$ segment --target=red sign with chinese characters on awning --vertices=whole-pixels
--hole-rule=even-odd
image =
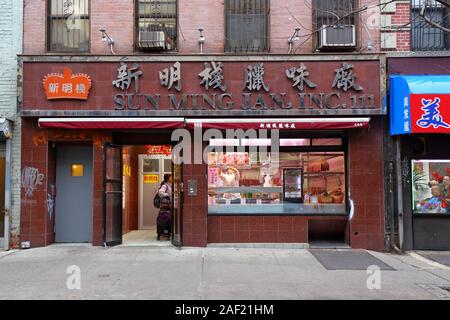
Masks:
[[[47,99],[51,100],[54,99],[72,99],[87,100],[91,87],[91,79],[88,75],[84,74],[72,74],[72,70],[69,68],[64,68],[64,74],[55,73],[49,74],[44,77],[43,84]]]
[[[450,94],[410,94],[411,124],[412,133],[450,133]]]

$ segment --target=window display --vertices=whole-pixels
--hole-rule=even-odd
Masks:
[[[450,187],[450,160],[412,160],[412,182],[413,208],[415,214],[450,214],[450,195],[449,191]]]
[[[345,179],[345,161],[344,152],[280,152],[277,164],[269,157],[262,157],[263,154],[247,152],[210,152],[208,156],[208,196],[209,214],[346,214]]]

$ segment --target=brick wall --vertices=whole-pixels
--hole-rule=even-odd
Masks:
[[[381,16],[381,49],[384,51],[410,51],[410,25],[409,25],[411,10],[410,5],[410,1],[396,1],[390,4],[388,0],[383,1],[389,4],[382,7]]]
[[[198,29],[201,25],[205,31],[206,42],[204,48],[204,53],[223,53],[225,40],[224,0],[179,0],[179,9],[178,52],[184,54],[194,54],[199,53],[199,46],[198,42],[199,34]],[[91,54],[111,54],[109,48],[101,39],[100,27],[105,27],[108,33],[115,41],[114,47],[116,54],[123,55],[134,54],[133,44],[134,40],[134,0],[117,0],[113,2],[106,0],[91,1],[91,10],[90,14],[91,24]],[[287,40],[291,37],[296,26],[301,26],[301,40],[294,45],[295,53],[312,53],[312,12],[310,7],[305,1],[291,0],[272,0],[270,11],[270,53],[287,54],[289,49]],[[24,42],[26,54],[41,54],[46,52],[45,34],[46,24],[46,0],[24,0],[25,4]],[[375,8],[361,14],[358,37],[361,48],[360,52],[367,52],[367,45],[370,40],[376,45],[374,51],[379,51],[380,47],[379,18],[379,13]],[[372,0],[360,0],[361,6],[374,4]]]
[[[12,242],[17,241],[19,230],[20,190],[20,158],[21,152],[20,148],[21,126],[21,120],[16,116],[17,86],[17,64],[16,55],[21,53],[22,49],[22,14],[23,4],[21,0],[0,0],[0,32],[1,36],[0,47],[0,117],[5,117],[14,122],[12,135],[11,152],[11,222],[10,230]]]

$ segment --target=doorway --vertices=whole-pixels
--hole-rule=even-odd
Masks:
[[[173,202],[172,209],[172,229],[177,233],[170,238],[162,236],[160,241],[157,240],[157,220],[159,209],[154,206],[154,198],[157,193],[164,179],[164,175],[169,174],[173,175],[173,169],[171,149],[171,145],[124,145],[123,148],[123,223],[123,244],[133,246],[165,246],[180,243],[180,226],[179,228],[181,210],[180,193],[182,190],[177,184],[176,180],[173,180],[172,189],[172,198]],[[181,177],[181,167],[177,171]]]
[[[60,243],[79,243],[92,242],[92,216],[93,198],[92,194],[93,164],[93,151],[92,146],[58,146],[56,150],[56,186],[57,194],[55,200],[55,242]]]
[[[139,230],[151,230],[156,234],[156,221],[159,209],[154,207],[153,200],[158,191],[164,179],[164,174],[172,174],[171,156],[159,155],[140,155],[139,158]]]

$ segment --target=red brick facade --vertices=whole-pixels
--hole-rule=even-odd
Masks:
[[[223,53],[225,40],[224,1],[220,0],[178,0],[179,19],[178,42],[178,53],[185,54],[199,54],[198,40],[199,36],[198,28],[203,27],[205,31],[206,42],[204,48],[204,54],[218,54]],[[99,29],[105,27],[108,33],[115,41],[114,51],[119,55],[130,55],[138,53],[134,49],[134,27],[135,5],[134,0],[116,0],[112,3],[107,0],[91,0],[90,15],[91,26],[90,31],[90,54],[111,54],[108,46],[102,41]],[[289,0],[278,1],[274,0],[270,2],[270,53],[283,54],[288,53],[289,47],[287,41],[292,35],[297,26],[301,26],[302,44],[295,52],[299,54],[312,52],[313,38],[310,34],[313,29],[312,24],[312,10],[310,5],[303,1]],[[24,54],[41,54],[46,53],[46,0],[24,0]],[[367,52],[367,42],[372,38],[375,48],[373,52],[380,52],[380,34],[377,28],[366,29],[359,25],[358,36],[358,41],[361,45],[359,52]],[[359,0],[361,6],[374,4],[372,0]],[[366,18],[367,13],[363,12],[362,17]]]
[[[411,18],[411,7],[409,1],[400,1],[394,4],[395,10],[391,11],[381,12],[382,18],[384,17],[387,24],[383,26],[382,31],[387,38],[391,37],[395,37],[395,47],[390,46],[390,44],[386,43],[382,44],[382,51],[411,51],[411,26],[410,22]]]

